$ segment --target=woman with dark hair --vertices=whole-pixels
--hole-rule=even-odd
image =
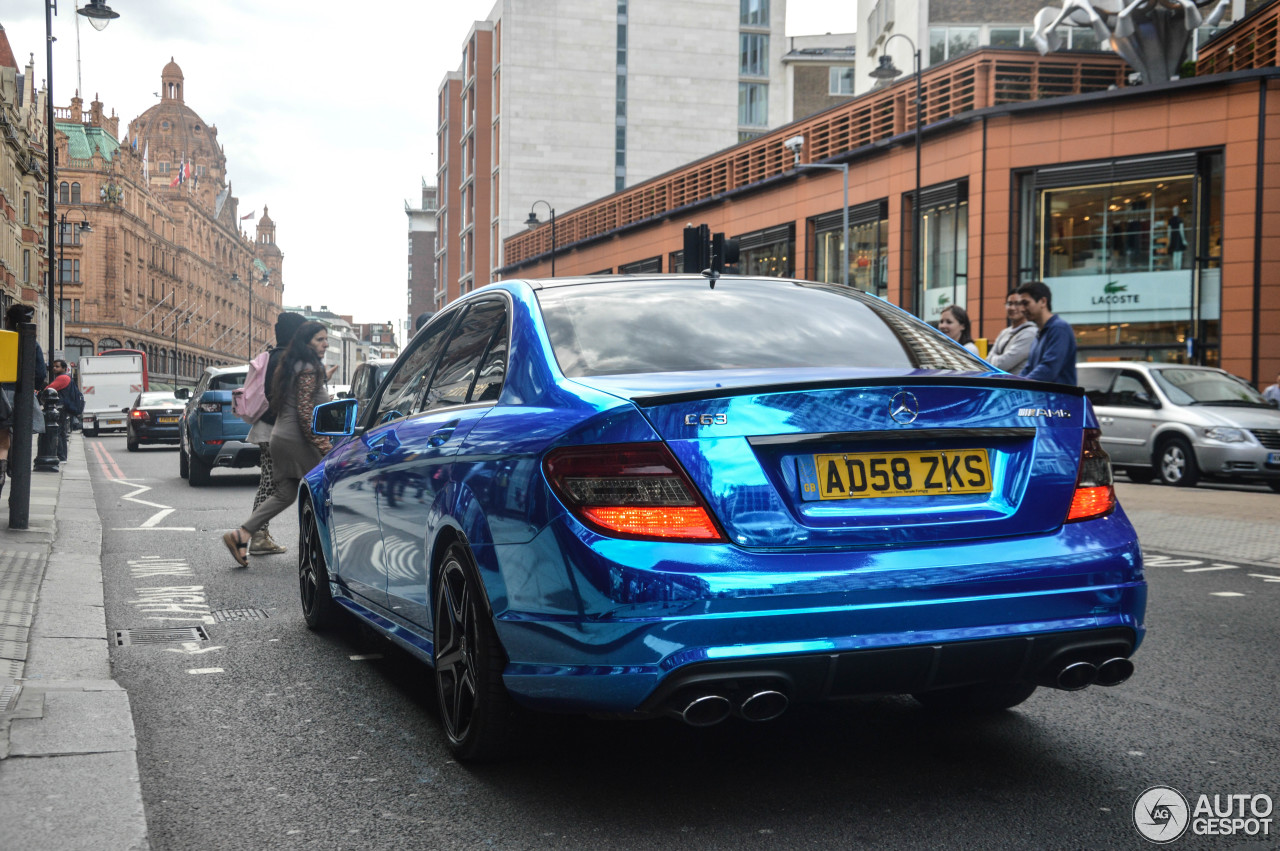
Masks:
[[[296,498],[300,479],[318,464],[331,447],[329,439],[314,434],[311,429],[312,410],[329,399],[325,384],[326,374],[323,358],[328,346],[327,329],[319,322],[310,321],[300,324],[271,378],[270,407],[276,417],[269,443],[273,468],[274,492],[254,509],[247,521],[238,528],[223,535],[223,541],[240,567],[248,566],[247,548],[253,534],[293,503]]]
[[[952,305],[943,310],[938,321],[938,329],[976,355],[978,352],[978,348],[971,335],[971,322],[964,308],[957,305]]]

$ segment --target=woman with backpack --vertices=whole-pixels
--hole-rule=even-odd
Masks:
[[[302,315],[294,312],[282,312],[277,318],[275,325],[276,344],[270,351],[265,369],[253,372],[246,380],[244,391],[246,396],[255,391],[250,386],[250,382],[261,383],[261,391],[269,402],[271,398],[271,381],[276,368],[298,328],[306,321]],[[260,449],[260,480],[252,507],[255,511],[274,491],[274,473],[270,442],[276,416],[269,408],[254,422],[247,438],[248,442],[257,444]],[[259,555],[283,553],[287,548],[274,541],[270,534],[269,525],[265,525],[253,534],[249,549],[250,554]]]
[[[255,508],[248,519],[238,528],[223,534],[223,541],[240,567],[248,567],[247,548],[254,534],[295,501],[300,479],[315,466],[331,448],[330,440],[311,431],[312,411],[318,405],[329,400],[326,385],[327,372],[322,359],[328,346],[327,328],[319,322],[306,321],[299,326],[271,376],[270,387],[271,411],[276,415],[269,443],[274,491]]]

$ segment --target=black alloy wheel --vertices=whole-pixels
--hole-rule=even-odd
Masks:
[[[457,759],[468,761],[492,760],[504,756],[510,747],[515,721],[515,706],[501,681],[505,658],[480,591],[469,552],[463,545],[455,543],[448,548],[437,575],[434,590],[434,633],[435,677],[441,715],[449,747]]]
[[[309,498],[304,500],[299,527],[298,562],[300,594],[301,605],[305,621],[309,629],[316,631],[329,629],[337,625],[341,611],[338,605],[333,601],[329,584],[330,579],[320,537],[319,528],[313,505]]]
[[[941,712],[977,714],[999,712],[1019,705],[1031,696],[1037,688],[1034,683],[1020,682],[982,683],[913,694],[914,698],[928,709]]]

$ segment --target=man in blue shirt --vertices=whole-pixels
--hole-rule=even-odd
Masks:
[[[1052,294],[1050,288],[1041,281],[1032,281],[1020,285],[1014,292],[1024,297],[1023,306],[1027,318],[1037,326],[1038,331],[1028,359],[1020,374],[1031,379],[1077,385],[1076,362],[1076,339],[1071,326],[1064,320],[1052,312]]]

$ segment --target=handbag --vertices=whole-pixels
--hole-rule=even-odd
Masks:
[[[12,422],[15,410],[15,390],[8,387],[0,388],[0,422],[4,423],[5,427],[12,428]],[[45,430],[44,416],[36,395],[33,390],[32,399],[32,414],[31,433],[36,434],[43,434]]]

